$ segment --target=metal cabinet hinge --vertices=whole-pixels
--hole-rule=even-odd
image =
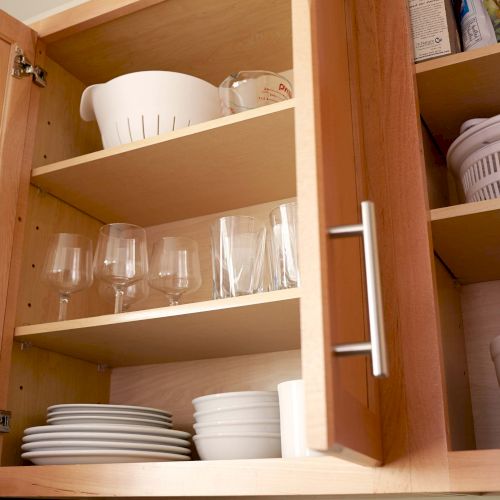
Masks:
[[[23,51],[20,47],[16,47],[16,53],[14,60],[12,71],[12,76],[18,79],[31,76],[34,83],[40,87],[46,87],[47,83],[47,72],[42,68],[31,63],[25,56]]]
[[[4,410],[0,410],[0,433],[6,433],[10,432],[10,424],[11,412]]]

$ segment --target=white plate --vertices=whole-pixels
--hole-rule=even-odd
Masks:
[[[93,432],[127,433],[169,437],[183,439],[188,439],[192,436],[188,432],[147,426],[134,425],[112,424],[105,424],[87,423],[85,424],[76,424],[56,425],[38,426],[25,429],[24,433],[27,435],[51,432],[69,432],[73,431],[80,432],[88,431]]]
[[[112,410],[110,411],[123,410],[134,411],[152,413],[158,414],[170,417],[172,417],[172,413],[162,410],[154,408],[148,407],[137,406],[123,405],[101,404],[59,404],[50,406],[47,410],[49,413],[55,410],[63,409],[70,410],[79,410],[98,409],[99,411],[103,411]]]
[[[118,441],[136,441],[140,443],[147,443],[168,445],[189,448],[190,446],[190,441],[173,437],[166,437],[158,435],[154,435],[112,432],[81,432],[44,432],[26,435],[21,439],[25,443],[29,443],[42,441],[65,440],[95,440]],[[169,431],[173,433],[178,431]],[[68,427],[64,426],[65,430]]]
[[[92,423],[103,424],[120,424],[133,425],[150,426],[168,429],[172,429],[172,424],[165,422],[161,422],[156,420],[146,419],[131,418],[107,416],[100,417],[88,416],[70,416],[66,417],[51,417],[47,419],[47,423],[53,425],[80,424]]]
[[[75,450],[53,451],[35,451],[23,453],[22,458],[30,461],[37,465],[76,464],[124,463],[129,462],[173,461],[185,461],[190,460],[190,456],[157,452],[116,450]]]
[[[150,451],[165,452],[173,454],[188,455],[191,453],[191,449],[180,447],[156,444],[124,441],[84,440],[49,440],[22,444],[22,451],[46,451],[74,449],[83,450],[108,449],[137,450]]]
[[[156,415],[151,413],[129,412],[123,411],[113,411],[103,412],[90,410],[76,411],[58,410],[48,413],[48,418],[77,416],[90,417],[114,417],[137,418],[142,418],[150,420],[154,420],[163,422],[172,423],[172,418],[160,415]]]

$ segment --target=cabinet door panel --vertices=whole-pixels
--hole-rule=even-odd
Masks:
[[[31,164],[30,151],[33,140],[32,122],[28,116],[33,108],[34,98],[38,91],[29,78],[17,79],[11,76],[16,47],[19,46],[30,61],[35,61],[36,34],[27,27],[0,10],[0,199],[0,225],[1,229],[0,250],[0,409],[6,408],[8,380],[14,323],[14,312],[17,289],[15,285],[17,280],[16,272],[18,268],[16,261],[20,258],[18,241],[22,236],[22,227],[24,220],[24,213],[18,210],[21,193],[27,194]]]
[[[309,447],[335,453],[347,459],[366,464],[376,464],[382,461],[379,409],[376,384],[370,372],[372,364],[363,357],[336,357],[330,352],[334,344],[368,341],[362,247],[360,238],[329,239],[327,232],[328,227],[360,223],[360,202],[366,199],[363,173],[359,168],[356,126],[352,111],[352,85],[350,71],[345,7],[343,1],[315,0],[309,2],[298,0],[293,3],[295,88],[297,97],[296,118],[297,179],[298,183],[302,298],[301,305],[303,376],[305,381]]]

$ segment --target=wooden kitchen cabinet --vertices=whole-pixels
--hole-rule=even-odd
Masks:
[[[464,378],[451,389],[450,361],[463,362],[464,353],[445,349],[457,340],[448,324],[461,315],[452,281],[434,261],[432,241],[437,241],[435,199],[445,199],[449,190],[426,128],[420,127],[419,112],[426,118],[425,76],[432,82],[435,61],[414,68],[405,0],[395,0],[388,11],[377,0],[92,0],[28,27],[1,14],[0,21],[3,114],[0,132],[0,200],[4,233],[0,250],[0,300],[3,324],[0,357],[0,407],[12,411],[11,431],[3,436],[0,496],[33,497],[266,496],[499,491],[500,483],[488,472],[498,454],[491,450],[456,451],[463,430],[471,431],[470,393]],[[279,381],[301,377],[305,380],[308,444],[326,456],[293,460],[277,459],[249,461],[51,466],[21,466],[19,445],[24,427],[43,424],[47,405],[68,402],[105,402],[164,407],[173,412],[176,428],[191,430],[193,397],[219,391],[274,388]],[[55,322],[56,297],[39,280],[48,238],[53,231],[81,232],[95,239],[101,224],[121,220],[146,226],[150,242],[160,235],[186,235],[199,240],[204,284],[189,303],[167,309],[155,293],[126,313],[113,316],[94,288],[72,298],[69,321]],[[149,69],[183,71],[217,84],[230,73],[243,69],[293,70],[294,99],[103,151],[96,125],[79,119],[79,100],[84,87],[129,72]],[[302,287],[216,301],[210,299],[209,224],[221,213],[252,214],[265,222],[271,207],[294,196],[298,199]],[[364,199],[375,204],[390,377],[376,382],[368,358],[334,356],[331,349],[336,345],[369,340],[362,243],[359,238],[330,239],[327,228],[359,223]],[[47,88],[38,88],[27,78],[18,81],[9,75],[16,45],[48,72]],[[450,64],[460,73],[463,56]]]

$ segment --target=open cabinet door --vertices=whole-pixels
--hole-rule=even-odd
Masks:
[[[378,395],[375,375],[386,375],[387,369],[384,346],[382,313],[377,276],[376,241],[370,204],[362,204],[366,199],[364,173],[360,168],[353,101],[353,82],[349,60],[347,14],[344,0],[294,0],[293,5],[294,58],[296,105],[296,140],[299,228],[300,233],[299,252],[301,260],[301,290],[302,371],[306,393],[306,413],[308,444],[311,448],[336,454],[348,460],[367,465],[377,465],[383,462]],[[352,347],[360,352],[356,355],[348,355]],[[362,354],[371,348],[372,359]],[[366,262],[364,252],[371,252]]]
[[[15,310],[22,234],[31,167],[31,154],[33,143],[36,108],[39,88],[33,84],[31,76],[16,78],[12,74],[16,57],[20,48],[28,61],[35,61],[36,34],[26,26],[0,10],[0,192],[0,225],[1,229],[0,246],[0,404],[0,410],[7,410],[6,405],[12,343],[13,339]]]

